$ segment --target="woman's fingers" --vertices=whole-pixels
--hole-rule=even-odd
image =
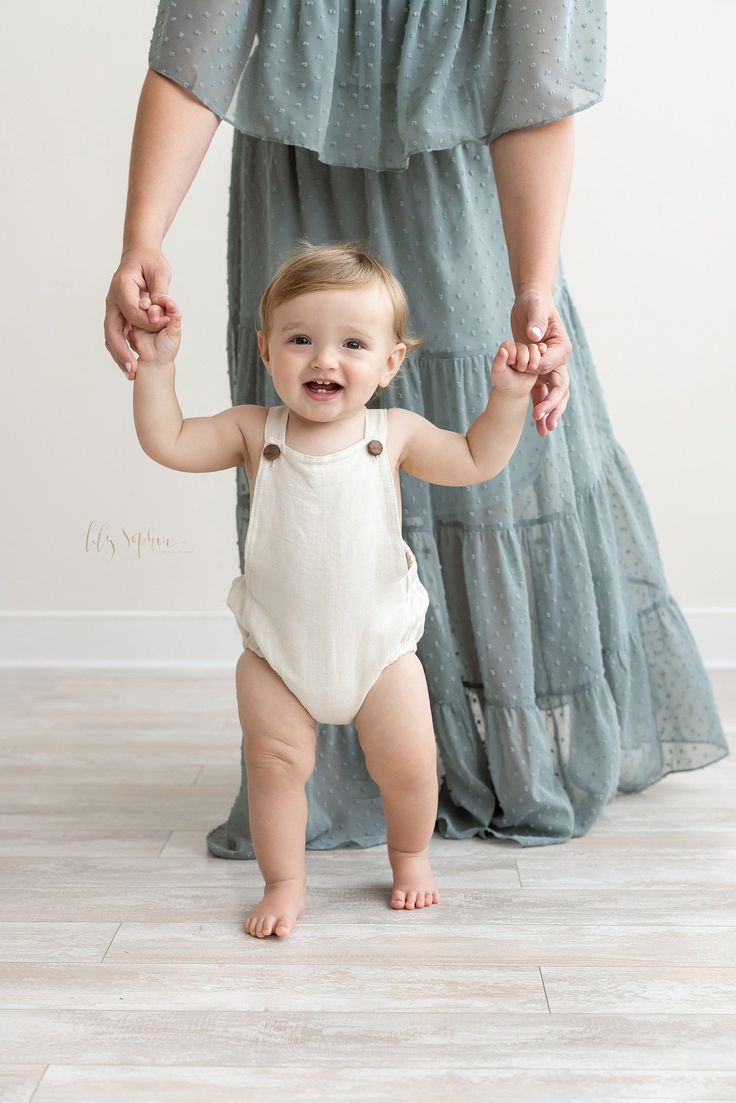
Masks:
[[[564,371],[554,370],[548,373],[544,378],[549,388],[546,396],[534,406],[532,413],[534,420],[538,421],[548,416],[552,411],[556,411],[555,424],[559,421],[562,412],[559,408],[561,404],[567,397],[569,393],[569,382],[566,370],[566,365],[564,365]]]
[[[569,391],[568,391],[556,408],[547,418],[547,425],[550,430],[554,429],[559,421],[569,401]]]
[[[127,343],[127,336],[130,331],[130,324],[115,303],[108,303],[104,321],[105,346],[115,362],[125,375],[129,375],[134,357]]]
[[[554,370],[558,370],[569,362],[572,346],[559,315],[555,310],[550,317],[548,334],[546,338],[546,348],[539,365],[539,374],[546,374]]]
[[[539,377],[531,390],[530,395],[532,402],[532,416],[536,421],[537,417],[536,410],[537,406],[546,399],[549,389],[546,382],[546,377]]]
[[[531,391],[532,413],[539,435],[544,436],[559,423],[569,398],[569,382],[568,365],[572,352],[572,346],[563,321],[548,290],[528,289],[516,295],[510,318],[512,333],[520,348],[526,347],[524,370],[536,372],[538,377]],[[533,341],[532,323],[540,329],[546,317],[546,326],[540,336],[544,339],[538,342]]]
[[[104,322],[105,346],[115,362],[124,374],[130,379],[135,378],[136,363],[135,342],[129,338],[134,327],[150,330],[154,329],[149,320],[148,314],[142,310],[136,310],[135,315],[140,314],[146,321],[146,325],[139,325],[135,320],[131,321],[122,312],[114,301],[108,301]],[[168,320],[164,315],[164,326],[155,329],[164,328]]]
[[[145,309],[141,308],[139,297],[139,287],[135,280],[123,275],[119,269],[112,280],[106,301],[106,307],[103,328],[106,348],[118,366],[128,375],[135,359],[127,343],[127,337],[132,326],[149,330],[154,328]]]

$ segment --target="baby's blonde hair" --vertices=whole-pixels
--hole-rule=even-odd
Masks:
[[[343,241],[314,245],[304,238],[299,241],[299,248],[281,264],[267,286],[260,300],[258,316],[259,328],[268,336],[275,308],[303,293],[328,289],[363,288],[375,282],[382,284],[388,293],[393,309],[393,329],[396,341],[406,344],[405,361],[424,341],[423,337],[413,336],[408,333],[409,307],[403,288],[391,270],[357,241]]]

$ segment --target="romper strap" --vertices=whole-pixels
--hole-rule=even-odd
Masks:
[[[271,442],[283,446],[285,439],[285,430],[288,408],[285,404],[269,407],[264,427],[264,444]]]
[[[366,411],[365,434],[368,441],[376,439],[385,446],[387,439],[388,412],[386,408],[378,407],[375,408],[367,407]]]

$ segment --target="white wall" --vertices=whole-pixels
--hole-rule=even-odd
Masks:
[[[131,135],[156,6],[151,0],[121,7],[78,1],[71,5],[14,6],[5,15],[4,79],[2,221],[3,516],[6,522],[0,589],[0,661],[235,661],[240,639],[223,600],[237,570],[234,472],[192,475],[157,467],[141,451],[132,426],[132,388],[103,347],[104,298],[119,257]],[[564,269],[603,381],[616,433],[631,458],[650,504],[671,589],[689,617],[708,660],[736,659],[736,600],[732,422],[734,358],[728,324],[736,328],[733,275],[735,186],[731,62],[727,45],[736,30],[736,9],[726,0],[706,0],[696,12],[682,0],[618,1],[609,11],[609,69],[605,101],[576,117],[576,164],[563,241]],[[226,354],[226,241],[231,129],[223,122],[163,247],[174,272],[171,290],[185,311],[186,336],[178,362],[177,389],[184,416],[215,412],[229,405]],[[123,532],[148,534],[173,549],[128,546]],[[85,546],[89,530],[103,544]]]

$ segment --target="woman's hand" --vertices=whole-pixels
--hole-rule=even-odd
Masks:
[[[105,345],[113,360],[130,380],[134,379],[136,371],[136,357],[126,341],[133,326],[155,334],[167,325],[165,309],[150,304],[167,299],[171,272],[168,262],[159,249],[133,246],[123,251],[119,267],[112,278],[107,296],[104,323]]]
[[[527,289],[517,295],[510,315],[511,329],[519,350],[517,369],[535,371],[539,377],[531,391],[533,407],[532,412],[539,435],[544,436],[556,427],[569,401],[569,385],[568,362],[572,346],[551,294],[541,289]],[[540,357],[539,342],[544,342],[546,348]]]

